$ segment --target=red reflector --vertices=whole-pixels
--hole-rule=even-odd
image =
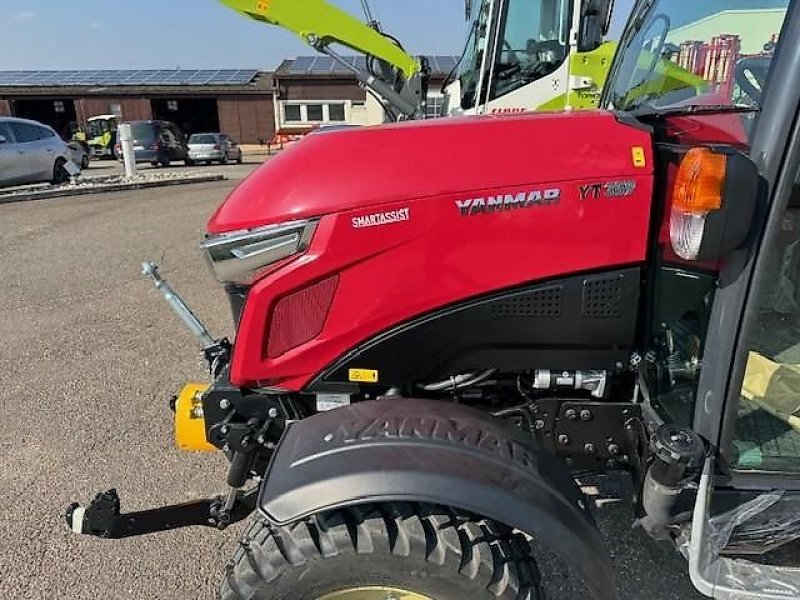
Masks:
[[[214,150],[221,150],[221,146],[219,145],[215,145],[214,148]]]
[[[321,332],[330,309],[340,276],[335,275],[280,299],[274,309],[268,331],[267,357],[273,359],[300,345],[313,339]]]

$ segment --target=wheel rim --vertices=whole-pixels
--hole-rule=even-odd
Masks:
[[[434,600],[426,596],[412,591],[394,587],[376,586],[362,586],[360,587],[350,588],[329,593],[316,600]]]

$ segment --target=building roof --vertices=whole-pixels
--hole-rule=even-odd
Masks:
[[[284,60],[276,71],[276,75],[281,76],[346,76],[351,75],[351,71],[327,56],[299,56],[294,59]],[[458,57],[452,56],[431,56],[426,57],[429,61],[433,76],[444,76],[450,73],[458,61]],[[344,56],[343,58],[351,65],[360,70],[366,70],[366,58],[362,56]]]
[[[260,71],[251,69],[211,70],[197,70],[175,69],[173,70],[102,70],[80,71],[0,71],[0,87],[23,87],[27,88],[42,87],[50,88],[59,87],[77,87],[94,86],[113,87],[186,86],[240,86],[254,83]]]

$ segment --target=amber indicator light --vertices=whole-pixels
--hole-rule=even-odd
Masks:
[[[727,156],[723,154],[718,154],[707,148],[691,148],[681,161],[676,179],[673,203],[673,209],[689,214],[702,215],[721,208],[727,164]]]

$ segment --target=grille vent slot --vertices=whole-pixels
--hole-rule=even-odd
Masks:
[[[585,318],[618,318],[621,314],[622,277],[613,277],[588,280],[584,281],[582,313]]]
[[[559,318],[562,313],[563,286],[553,286],[493,302],[491,306],[491,312],[495,315],[504,316],[550,318]]]

